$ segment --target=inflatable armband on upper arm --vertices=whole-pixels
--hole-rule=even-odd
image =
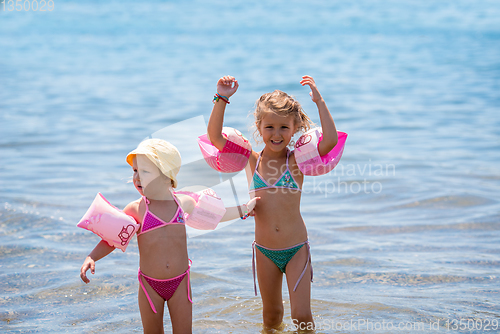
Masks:
[[[314,176],[323,175],[333,170],[338,163],[342,155],[346,140],[347,134],[343,132],[337,131],[338,137],[338,141],[334,148],[327,154],[323,156],[320,156],[318,146],[323,137],[321,128],[317,127],[310,130],[301,136],[295,145],[294,155],[299,168],[304,175]]]
[[[133,217],[127,215],[121,210],[115,207],[108,202],[101,193],[98,193],[90,207],[77,225],[77,226],[91,231],[99,236],[111,246],[121,249],[124,252],[132,236],[136,233],[140,226]]]
[[[191,214],[185,214],[185,221],[186,225],[199,230],[214,230],[224,215],[226,211],[224,204],[222,201],[212,189],[208,188],[196,193],[183,191],[175,192],[177,194],[185,194],[195,199],[196,205]]]
[[[235,129],[230,127],[223,127],[222,132],[223,136],[227,139],[226,143],[222,151],[220,151],[211,143],[206,134],[198,137],[198,143],[203,156],[208,164],[214,169],[221,172],[228,173],[238,172],[244,169],[249,159],[251,151],[251,143],[244,137],[242,133]]]

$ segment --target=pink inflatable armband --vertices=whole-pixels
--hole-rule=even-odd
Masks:
[[[244,137],[242,133],[235,129],[230,127],[225,127],[221,130],[223,135],[227,140],[227,141],[222,151],[220,151],[211,143],[206,134],[198,137],[198,143],[203,156],[208,164],[214,169],[221,172],[228,173],[238,172],[244,169],[249,159],[251,151],[251,143]]]
[[[338,141],[336,145],[328,154],[321,156],[319,154],[318,146],[323,137],[321,128],[317,127],[308,131],[300,137],[295,146],[294,154],[299,168],[304,175],[314,176],[326,174],[335,168],[341,158],[347,137],[347,134],[343,132],[337,131],[338,137]]]
[[[77,225],[77,226],[91,231],[99,236],[111,246],[121,249],[124,252],[132,236],[136,233],[140,226],[133,217],[127,215],[122,211],[110,204],[101,193],[98,193],[90,207]]]
[[[186,225],[199,230],[214,230],[224,215],[226,211],[224,204],[222,201],[212,189],[209,188],[196,193],[180,191],[174,193],[179,194],[184,194],[190,196],[196,201],[196,205],[191,214],[186,214],[185,219]]]

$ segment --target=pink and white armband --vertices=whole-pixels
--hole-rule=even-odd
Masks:
[[[310,130],[301,136],[295,145],[295,149],[294,154],[299,168],[304,175],[314,176],[323,175],[333,170],[340,160],[341,159],[347,137],[347,134],[343,132],[337,131],[338,137],[338,141],[334,148],[330,152],[323,156],[320,156],[318,146],[323,137],[321,128],[317,127]]]
[[[196,203],[196,206],[190,214],[185,213],[185,221],[186,225],[199,230],[214,230],[224,215],[226,211],[224,204],[222,201],[212,189],[208,188],[202,191],[196,192],[179,191],[174,193],[187,195],[194,199]]]
[[[209,166],[218,171],[228,173],[238,172],[244,169],[249,159],[251,152],[251,143],[244,137],[242,133],[235,129],[230,127],[224,127],[222,130],[222,134],[227,140],[225,145],[222,151],[220,151],[211,143],[206,134],[198,137],[198,143],[202,154]]]
[[[86,229],[94,233],[99,236],[111,246],[118,248],[125,252],[127,246],[133,235],[136,233],[140,226],[133,217],[127,215],[121,210],[115,207],[108,202],[101,193],[98,193],[90,207],[77,225],[78,227]]]

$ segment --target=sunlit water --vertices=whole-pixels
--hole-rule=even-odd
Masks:
[[[312,309],[319,333],[344,332],[352,333],[372,329],[382,332],[496,332],[500,318],[500,196],[500,6],[496,1],[456,1],[250,2],[229,4],[219,1],[164,2],[98,1],[56,1],[53,12],[1,11],[0,18],[0,328],[2,332],[142,332],[137,302],[138,249],[134,239],[125,253],[117,251],[97,263],[96,273],[88,286],[79,281],[79,267],[98,240],[96,236],[75,226],[98,191],[120,208],[139,196],[129,182],[131,171],[124,158],[143,138],[188,119],[208,119],[217,78],[228,73],[236,76],[241,85],[226,113],[226,123],[252,136],[250,112],[256,99],[263,93],[279,88],[297,97],[316,124],[320,121],[306,89],[297,84],[302,74],[313,75],[339,129],[350,134],[341,164],[330,175],[306,179],[301,209],[309,231],[315,278],[312,288]],[[193,329],[197,333],[257,333],[262,330],[261,299],[254,296],[251,268],[253,219],[235,222],[219,230],[189,239],[194,303]],[[193,163],[198,160],[196,142],[180,146],[184,161]],[[245,181],[241,174],[233,179],[240,202],[245,200]],[[285,311],[285,332],[293,330],[287,293],[284,289]],[[222,192],[229,205],[235,200],[226,184]],[[166,315],[166,330],[171,329]]]

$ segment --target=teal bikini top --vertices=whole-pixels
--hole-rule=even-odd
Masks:
[[[290,189],[295,189],[301,191],[293,177],[290,171],[288,163],[290,152],[291,151],[287,150],[286,167],[285,171],[277,180],[273,185],[268,184],[265,180],[259,173],[257,169],[262,155],[262,150],[259,156],[255,168],[254,172],[250,186],[249,192],[254,192],[258,190],[269,189],[273,188]]]

